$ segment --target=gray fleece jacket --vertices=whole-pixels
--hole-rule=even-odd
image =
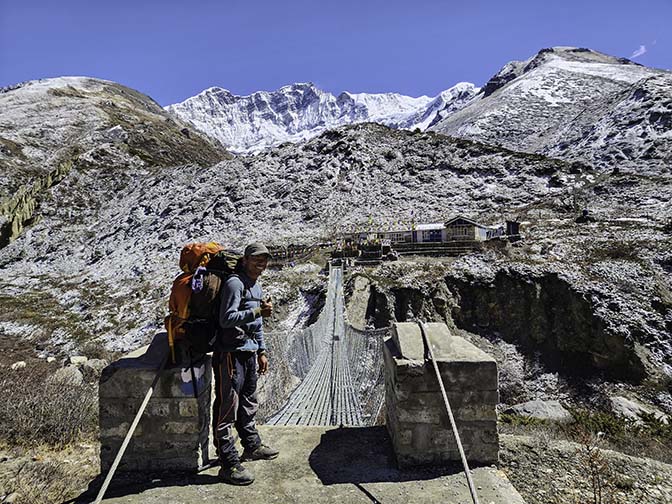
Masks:
[[[229,276],[221,288],[221,300],[219,316],[219,325],[221,329],[240,328],[245,334],[244,340],[231,344],[230,338],[219,337],[218,349],[225,352],[242,351],[253,351],[266,350],[264,338],[260,304],[263,297],[263,292],[260,284],[250,279],[243,271]]]

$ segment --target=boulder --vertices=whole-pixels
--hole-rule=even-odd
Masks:
[[[80,370],[82,374],[85,381],[89,383],[98,381],[104,368],[109,365],[108,361],[104,359],[89,359],[81,366]]]
[[[4,498],[3,503],[12,504],[16,502],[19,502],[20,494],[16,492],[12,492]]]
[[[74,365],[70,365],[57,370],[53,375],[52,375],[47,379],[51,383],[67,385],[78,385],[82,384],[84,380],[82,372]]]
[[[71,356],[69,359],[70,364],[80,366],[86,362],[87,362],[88,358],[84,356]]]
[[[22,369],[26,367],[26,362],[24,361],[18,361],[14,363],[9,367],[13,370],[17,370]]]
[[[105,136],[110,140],[114,142],[126,142],[129,137],[128,133],[125,131],[121,125],[117,125],[105,131]]]
[[[667,424],[669,421],[669,417],[658,409],[652,406],[644,404],[638,401],[621,396],[611,396],[610,400],[612,412],[615,414],[635,421],[636,424],[642,424],[641,413],[654,414],[657,419]]]
[[[539,400],[535,400],[515,405],[507,409],[504,413],[530,417],[542,420],[564,423],[571,423],[573,419],[572,415],[556,400],[545,401]]]

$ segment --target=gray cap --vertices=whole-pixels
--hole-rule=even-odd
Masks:
[[[272,255],[268,249],[263,243],[259,242],[255,242],[250,244],[245,248],[244,255],[247,256],[251,256],[266,255],[272,258]]]

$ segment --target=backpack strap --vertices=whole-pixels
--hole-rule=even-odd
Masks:
[[[173,329],[172,316],[169,315],[167,325],[168,340],[171,358],[173,364],[177,363],[176,362],[175,351],[175,345]]]
[[[193,353],[190,347],[188,351],[189,356],[190,364],[189,362],[190,367],[192,382],[194,398],[198,400],[197,382],[195,373],[194,368],[194,362]]]

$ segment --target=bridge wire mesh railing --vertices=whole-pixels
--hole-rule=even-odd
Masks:
[[[268,333],[267,338],[268,347],[276,355],[284,355],[287,371],[301,380],[305,380],[313,366],[318,364],[331,367],[327,376],[323,372],[317,376],[309,377],[309,381],[329,379],[330,413],[326,424],[363,425],[373,425],[379,422],[384,401],[384,373],[382,357],[383,340],[389,329],[357,329],[348,322],[344,307],[340,268],[331,268],[326,305],[317,321],[309,327],[289,332]],[[277,397],[272,401],[276,411],[270,419],[270,423],[283,423],[289,417],[286,410],[290,406],[291,400],[283,404],[286,393],[282,393],[279,401]],[[294,397],[295,401],[315,399],[309,394],[304,393],[301,397]],[[294,394],[302,394],[300,385],[294,390]],[[292,380],[292,376],[278,376],[278,378]],[[342,405],[334,412],[336,402]],[[331,355],[320,355],[329,351]],[[310,382],[301,385],[312,386]],[[304,404],[303,409],[311,407]],[[318,394],[321,400],[326,399]]]

